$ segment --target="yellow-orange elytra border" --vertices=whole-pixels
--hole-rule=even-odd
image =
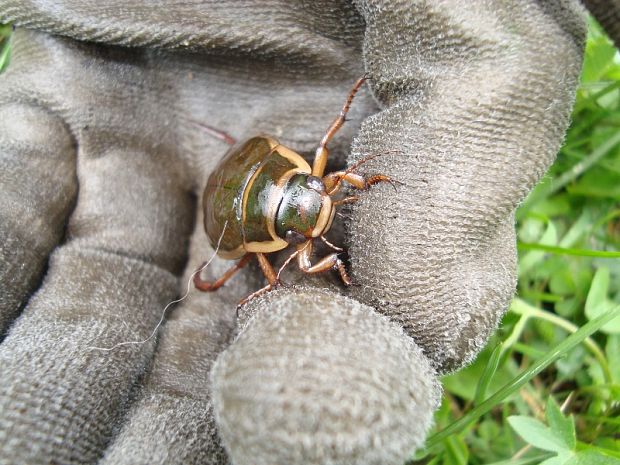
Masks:
[[[322,197],[322,204],[321,209],[318,216],[315,228],[312,231],[312,237],[317,237],[321,235],[328,225],[332,225],[330,220],[334,220],[333,219],[332,211],[335,215],[335,210],[333,210],[331,198],[327,194]]]
[[[246,252],[243,245],[242,245],[234,249],[229,251],[219,250],[218,251],[217,255],[221,257],[222,258],[230,260],[234,260],[242,257]]]

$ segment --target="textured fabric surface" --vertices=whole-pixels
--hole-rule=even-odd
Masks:
[[[213,372],[214,403],[221,434],[234,462],[261,465],[298,464],[368,464],[403,463],[413,449],[420,446],[431,421],[431,413],[439,404],[439,388],[434,371],[420,349],[398,326],[379,316],[370,308],[327,291],[317,295],[311,287],[275,291],[263,298],[249,303],[244,310],[253,316],[248,319],[236,340],[219,358]],[[262,311],[263,306],[269,306],[270,312]]]
[[[0,463],[236,463],[397,464],[423,442],[439,393],[436,376],[467,364],[482,347],[506,308],[515,285],[514,209],[551,163],[565,131],[579,71],[585,30],[583,9],[577,1],[437,1],[219,2],[182,3],[0,0],[0,21],[17,24],[10,69],[0,77],[0,287],[0,324],[5,336],[0,345]],[[254,263],[215,294],[192,294],[170,314],[159,338],[105,352],[98,348],[149,337],[167,301],[184,292],[191,272],[212,254],[202,228],[201,193],[209,173],[228,148],[194,122],[225,130],[238,140],[264,132],[309,156],[340,107],[353,81],[367,71],[371,81],[357,96],[346,124],[331,145],[330,170],[369,154],[394,150],[363,165],[362,173],[387,173],[403,184],[373,186],[334,228],[331,241],[348,246],[354,287],[342,290],[332,273],[310,279],[292,270],[285,276],[290,285],[247,305],[236,322],[235,304],[264,282]],[[231,264],[217,258],[204,274],[215,279]]]

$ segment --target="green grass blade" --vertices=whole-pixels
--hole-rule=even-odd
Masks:
[[[10,43],[0,44],[1,49],[0,52],[0,72],[2,72],[8,64],[10,55]]]
[[[549,453],[541,454],[529,457],[517,459],[513,459],[503,460],[499,462],[494,462],[488,465],[529,465],[540,464],[545,460],[549,458],[554,456],[554,454]]]
[[[574,333],[569,336],[544,356],[481,404],[475,407],[462,417],[441,431],[431,436],[426,443],[426,448],[430,449],[451,435],[458,433],[470,424],[499,404],[509,396],[518,391],[521,387],[532,379],[544,369],[559,358],[578,345],[585,339],[598,330],[604,325],[615,318],[620,316],[620,305],[607,313],[587,323]]]
[[[474,399],[474,404],[477,405],[483,402],[487,392],[490,383],[497,370],[501,356],[504,352],[503,348],[503,344],[498,344],[494,349],[488,361],[477,387]]]
[[[535,243],[528,243],[518,242],[518,248],[522,250],[539,250],[562,255],[567,255],[588,257],[609,258],[620,258],[620,252],[591,250],[585,249],[566,248]]]

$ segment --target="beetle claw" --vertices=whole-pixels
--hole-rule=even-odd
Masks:
[[[281,286],[282,284],[278,279],[274,284],[270,284],[260,289],[249,295],[240,301],[237,306],[237,313],[240,308],[255,298],[260,296],[268,292]]]

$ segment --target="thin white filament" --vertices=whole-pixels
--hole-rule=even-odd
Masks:
[[[202,266],[192,273],[188,279],[186,291],[184,295],[178,299],[172,301],[167,304],[162,311],[161,316],[159,321],[151,333],[147,338],[140,341],[129,341],[121,342],[107,348],[90,346],[89,349],[94,350],[98,350],[106,352],[112,351],[122,346],[131,345],[141,345],[146,343],[153,338],[164,321],[167,310],[173,305],[185,300],[189,295],[191,288],[191,283],[195,276],[207,268],[216,256],[225,232],[228,223],[227,219],[221,234],[218,240],[217,245],[210,259]]]

